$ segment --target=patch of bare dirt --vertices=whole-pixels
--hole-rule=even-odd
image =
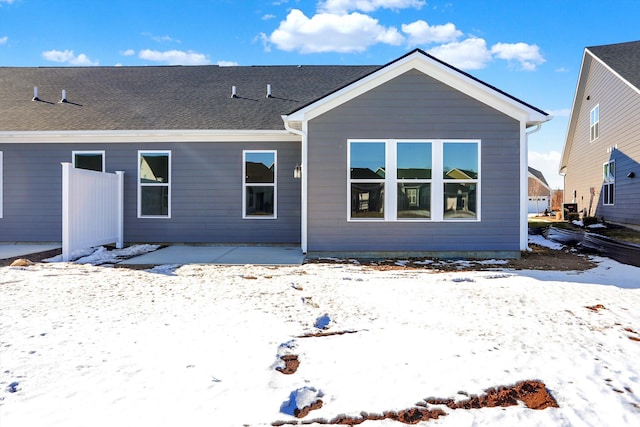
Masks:
[[[555,250],[533,244],[529,244],[531,251],[521,252],[520,259],[500,260],[493,263],[487,260],[479,260],[469,259],[462,263],[449,260],[414,258],[376,260],[358,259],[329,259],[325,258],[304,260],[307,263],[323,263],[356,264],[379,270],[429,269],[437,272],[460,271],[476,271],[501,269],[561,271],[583,271],[593,268],[597,265],[589,257],[577,252],[568,250]]]
[[[55,249],[53,250],[40,252],[34,254],[24,255],[16,257],[4,259],[0,259],[0,267],[9,266],[14,262],[20,259],[28,261],[35,263],[41,262],[46,259],[61,255],[62,251],[61,249]]]
[[[390,419],[405,424],[416,424],[422,421],[426,421],[446,416],[446,412],[440,408],[430,408],[429,405],[445,406],[452,410],[467,409],[476,409],[490,407],[503,407],[516,406],[521,401],[527,408],[535,410],[543,410],[550,407],[559,407],[556,401],[546,388],[545,384],[536,380],[525,380],[510,386],[502,386],[488,389],[481,396],[471,395],[467,400],[459,401],[448,398],[427,398],[417,403],[415,407],[397,411],[386,411],[380,414],[371,414],[363,412],[358,416],[352,416],[340,415],[332,419],[315,419],[301,422],[297,421],[273,421],[272,426],[296,425],[317,423],[323,425],[347,425],[352,426],[360,424],[366,421],[372,421]]]
[[[306,417],[309,413],[310,411],[315,410],[322,408],[324,402],[320,399],[318,399],[309,405],[308,405],[303,408],[296,408],[293,413],[296,418],[302,418]]]
[[[297,370],[300,364],[300,362],[297,355],[284,355],[279,358],[285,363],[285,367],[276,367],[276,370],[284,374],[289,375],[294,374]]]
[[[308,333],[301,335],[296,336],[296,338],[302,338],[323,337],[329,336],[340,335],[349,334],[358,332],[359,331],[351,330],[345,330],[343,331],[324,331],[312,333]]]

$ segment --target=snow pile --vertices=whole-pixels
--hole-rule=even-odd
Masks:
[[[157,245],[144,244],[140,245],[134,245],[126,248],[109,250],[105,247],[96,247],[83,249],[72,252],[70,257],[72,261],[81,264],[90,264],[94,265],[113,264],[122,260],[157,250],[161,246]],[[62,262],[62,255],[60,255],[44,260],[47,262]]]
[[[434,272],[430,269],[387,269],[351,264],[311,264],[287,267],[188,265],[143,271],[69,263],[36,264],[28,267],[0,267],[0,419],[3,427],[56,426],[262,426],[295,423],[404,410],[430,397],[463,401],[490,388],[535,379],[544,383],[560,407],[534,410],[521,405],[506,408],[454,409],[442,406],[446,416],[419,425],[564,426],[637,426],[640,410],[640,269],[597,257],[598,267],[587,271],[514,271],[510,270]],[[287,376],[277,370],[279,357],[299,355],[297,371]],[[372,427],[401,425],[389,419],[364,422]],[[318,318],[330,319],[328,331],[315,328]],[[314,410],[296,419],[309,404]]]

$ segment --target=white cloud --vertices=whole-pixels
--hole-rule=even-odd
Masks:
[[[0,37],[0,45],[6,44],[8,40],[8,36],[2,36],[4,37]]]
[[[234,61],[232,61],[219,60],[216,64],[221,67],[238,66],[240,64]]]
[[[569,117],[571,112],[571,109],[569,108],[563,108],[565,109],[553,110],[549,110],[548,113],[552,115],[554,117]]]
[[[135,51],[132,49],[128,49],[126,50],[121,52],[121,55],[126,56],[131,56],[135,55]]]
[[[16,0],[0,0],[0,3],[4,3],[11,4]]]
[[[487,49],[485,39],[472,37],[460,42],[453,42],[435,47],[429,50],[430,54],[447,63],[461,69],[469,70],[482,69],[492,60],[491,52]]]
[[[272,14],[266,14],[261,17],[262,20],[270,20],[276,18],[276,16]]]
[[[401,28],[403,32],[409,35],[409,44],[412,45],[438,43],[442,43],[453,42],[463,35],[462,31],[457,30],[454,24],[450,23],[439,25],[430,26],[425,20],[419,20],[409,24],[403,24]]]
[[[158,36],[154,35],[151,33],[146,32],[141,34],[144,36],[150,38],[150,39],[159,43],[181,43],[181,40],[172,38],[171,36],[166,35],[162,36]]]
[[[372,12],[381,8],[397,10],[401,9],[412,8],[419,9],[427,3],[423,0],[324,0],[318,6],[318,11],[336,14],[343,14],[349,11],[353,11],[358,10],[364,12]]]
[[[75,55],[73,50],[66,50],[62,51],[56,50],[52,50],[48,51],[42,52],[42,57],[47,60],[55,62],[63,63],[67,63],[71,65],[80,66],[94,66],[98,65],[98,61],[94,61],[90,60],[86,54],[82,53],[78,55]]]
[[[287,51],[296,51],[304,53],[337,52],[341,53],[362,52],[372,45],[380,43],[398,45],[403,42],[404,38],[395,27],[385,27],[379,24],[378,20],[366,15],[355,12],[350,14],[338,15],[327,13],[319,13],[308,19],[301,10],[293,9],[270,36],[264,36],[268,41],[276,45],[279,49]]]
[[[162,62],[171,65],[205,65],[210,64],[209,59],[203,54],[191,51],[181,51],[177,50],[161,51],[147,49],[139,51],[138,57],[141,59],[157,62]]]
[[[510,61],[514,60],[519,62],[522,69],[528,71],[532,71],[536,69],[536,67],[546,61],[540,53],[540,48],[536,45],[531,45],[524,43],[498,43],[491,47],[491,53],[495,55],[498,58]]]

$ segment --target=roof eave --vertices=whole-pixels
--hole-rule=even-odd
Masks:
[[[283,116],[284,122],[302,122],[318,116],[412,69],[416,69],[455,89],[459,90],[521,122],[525,122],[527,127],[539,125],[552,119],[551,115],[516,98],[420,50],[417,49],[350,84],[332,93]]]

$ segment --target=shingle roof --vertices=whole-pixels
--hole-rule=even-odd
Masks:
[[[540,171],[529,166],[528,169],[529,173],[530,173],[536,177],[536,178],[542,182],[548,187],[549,185],[546,180],[544,176]]]
[[[50,67],[30,68],[0,67],[0,131],[124,130],[282,130],[284,126],[281,116],[298,110],[416,52],[444,65],[452,70],[514,100],[544,115],[548,114],[420,50],[417,49],[383,66],[238,66],[230,67],[208,66],[88,67]],[[34,87],[38,87],[38,101],[32,101]],[[272,89],[272,98],[265,97],[268,83]],[[232,85],[237,88],[237,97],[231,98]],[[68,102],[59,103],[63,89]]]
[[[282,130],[284,125],[280,116],[329,93],[337,87],[346,85],[380,68],[380,66],[254,66],[240,67],[198,66],[150,66],[146,67],[78,67],[32,68],[0,67],[0,131],[93,130],[211,129],[264,130]],[[60,103],[62,89],[66,91],[68,103]],[[34,85],[38,87],[38,101],[32,101]],[[267,83],[272,86],[272,98],[266,98]],[[232,85],[237,87],[237,98],[231,98]]]
[[[600,59],[636,88],[640,89],[640,41],[629,42],[590,47],[586,48],[594,55]]]

